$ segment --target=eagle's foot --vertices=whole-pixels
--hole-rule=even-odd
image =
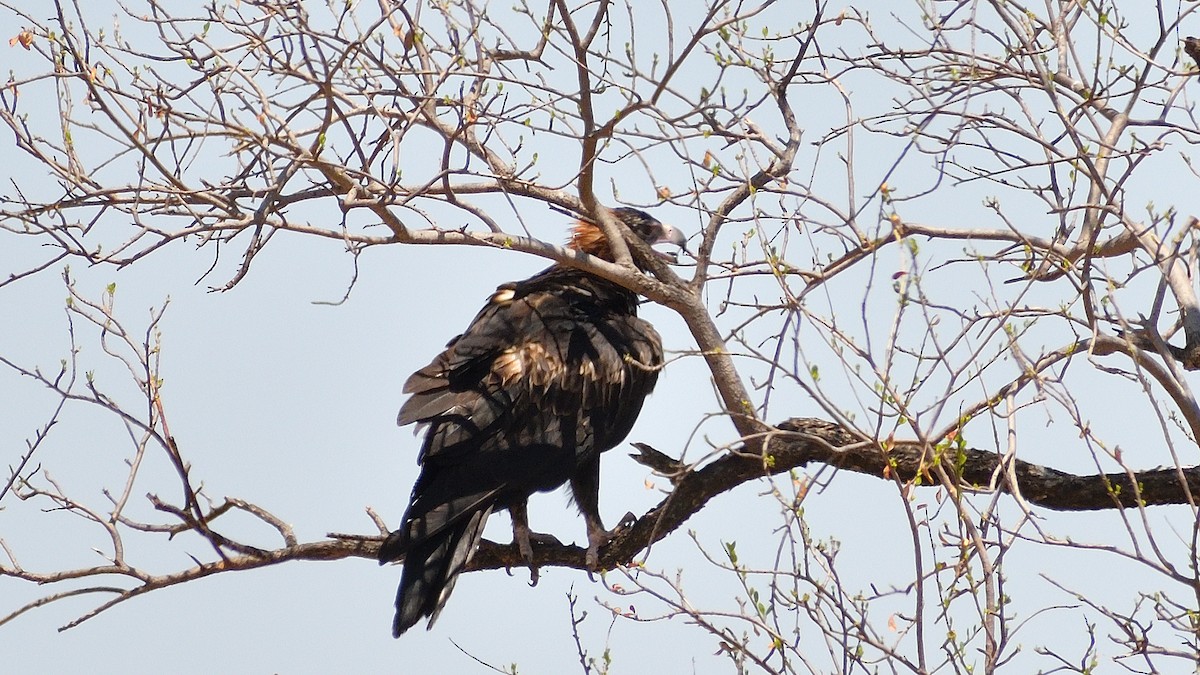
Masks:
[[[539,567],[534,563],[532,547],[534,542],[541,546],[562,546],[561,542],[554,535],[534,532],[530,530],[524,518],[514,518],[513,530],[514,536],[514,541],[522,558],[530,569],[530,586],[536,586],[540,578]]]
[[[601,527],[589,529],[588,536],[589,543],[585,557],[585,563],[590,575],[594,572],[600,571],[599,556],[600,548],[610,543],[636,522],[637,518],[633,513],[627,512],[613,529],[607,530]]]

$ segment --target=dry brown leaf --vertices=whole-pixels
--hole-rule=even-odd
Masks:
[[[10,47],[20,44],[25,50],[30,50],[34,39],[34,34],[28,30],[23,30],[9,40]]]

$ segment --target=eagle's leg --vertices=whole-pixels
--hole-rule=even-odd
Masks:
[[[536,542],[546,545],[561,545],[560,541],[552,535],[532,532],[528,524],[527,507],[527,500],[522,500],[508,508],[512,519],[514,542],[517,546],[522,558],[530,568],[531,577],[530,584],[535,586],[539,579],[539,570],[533,559],[532,542]]]
[[[599,549],[610,542],[632,516],[628,514],[617,527],[610,531],[604,528],[598,509],[599,481],[599,456],[580,469],[571,480],[571,485],[573,497],[585,520],[587,530],[588,542],[585,563],[590,571],[599,571]]]
[[[521,555],[529,567],[531,576],[530,585],[536,585],[539,578],[539,571],[533,560],[531,541],[531,531],[528,524],[527,507],[527,501],[523,499],[512,505],[509,509],[512,520],[514,541]]]

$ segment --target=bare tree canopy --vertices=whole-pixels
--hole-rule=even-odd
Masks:
[[[749,3],[290,1],[0,2],[10,34],[0,112],[8,137],[0,213],[0,309],[12,330],[0,344],[0,390],[10,391],[0,448],[8,468],[0,488],[0,635],[48,614],[62,627],[124,622],[150,592],[165,603],[200,579],[297,574],[295,561],[357,560],[329,574],[392,585],[399,571],[370,567],[413,485],[418,441],[391,429],[403,379],[434,356],[498,285],[554,261],[638,292],[668,354],[629,451],[606,453],[602,505],[609,521],[633,515],[597,556],[604,574],[591,584],[586,546],[535,541],[532,560],[562,574],[514,596],[550,609],[529,621],[561,628],[562,648],[548,669],[774,672],[1094,672],[1100,663],[1134,672],[1174,672],[1200,664],[1200,407],[1189,384],[1200,363],[1200,222],[1188,197],[1195,188],[1197,4],[1180,0],[1128,7],[1080,0]],[[361,645],[394,655],[411,638],[439,645],[433,663],[517,672],[531,655],[484,586],[457,591],[460,619],[392,645],[388,631],[391,592],[352,599],[383,619]],[[690,256],[678,266],[650,257],[607,208],[628,205],[690,234]],[[469,577],[497,579],[527,563],[501,527],[471,561]],[[596,221],[612,246],[610,261],[562,245],[575,214]],[[497,652],[446,643],[491,631]],[[255,296],[259,303],[235,326],[233,306]],[[687,654],[652,649],[685,634]]]

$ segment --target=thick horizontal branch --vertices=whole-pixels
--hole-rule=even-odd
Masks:
[[[602,569],[629,564],[643,551],[679,527],[715,497],[744,483],[816,462],[885,479],[935,486],[942,485],[932,477],[935,464],[958,480],[962,491],[995,490],[1018,494],[1027,503],[1056,510],[1094,510],[1136,507],[1146,505],[1193,504],[1200,493],[1200,468],[1165,468],[1126,473],[1076,475],[1012,458],[1008,466],[1001,465],[1006,459],[990,451],[969,448],[936,449],[911,442],[895,442],[886,451],[880,443],[869,441],[830,421],[808,418],[792,418],[780,424],[763,445],[767,454],[731,453],[695,471],[648,446],[640,445],[636,460],[669,477],[676,487],[661,503],[624,529],[599,554]],[[534,562],[540,566],[561,566],[586,569],[584,549],[573,545],[544,545],[534,547]],[[485,542],[470,564],[471,570],[523,566],[517,547]]]
[[[893,475],[904,481],[928,480],[929,472],[938,461],[950,476],[956,476],[964,490],[987,489],[990,485],[1003,492],[1016,493],[1028,503],[1056,510],[1072,511],[1129,508],[1148,505],[1191,504],[1200,493],[1200,467],[1166,468],[1141,471],[1085,475],[1076,475],[1013,458],[1007,472],[1002,465],[1004,458],[990,451],[969,448],[936,450],[912,442],[898,442],[885,453],[877,443],[864,443],[845,429],[830,422],[808,418],[793,418],[779,425],[780,431],[789,432],[772,439],[770,451],[776,463],[786,464],[790,468],[815,461],[862,473],[881,477]],[[1015,478],[1015,486],[1007,476]]]

